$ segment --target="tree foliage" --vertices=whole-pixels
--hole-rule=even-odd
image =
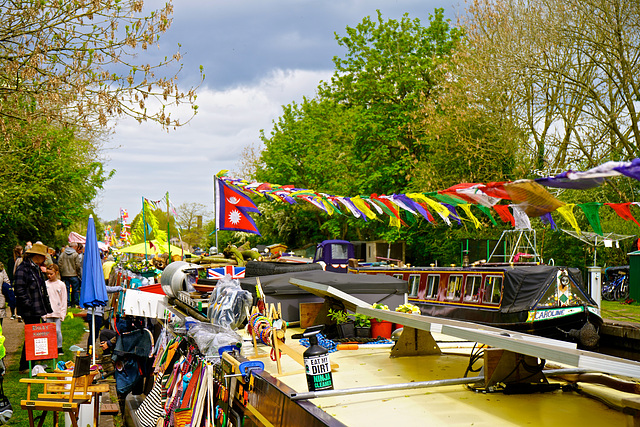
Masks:
[[[157,44],[160,35],[170,27],[173,6],[169,0],[162,9],[144,13],[142,0],[69,1],[51,0],[40,0],[27,2],[1,2],[0,8],[0,130],[4,132],[9,125],[18,123],[10,119],[30,122],[35,119],[77,125],[85,129],[94,129],[106,126],[109,118],[127,114],[139,120],[153,120],[167,127],[180,125],[165,108],[166,105],[187,102],[196,110],[194,88],[183,92],[177,87],[176,76],[168,77],[156,74],[181,61],[180,53],[168,56],[154,64],[136,63],[135,51],[147,49]]]
[[[470,102],[464,96],[465,88],[461,83],[455,86],[447,81],[456,62],[452,62],[463,40],[463,32],[450,26],[442,9],[436,9],[427,27],[405,15],[399,20],[385,20],[379,12],[376,20],[366,17],[355,27],[347,28],[345,37],[336,35],[337,42],[347,50],[344,56],[334,58],[335,71],[331,81],[321,83],[317,97],[285,106],[270,135],[261,134],[265,147],[256,168],[255,179],[346,196],[399,193],[443,188],[437,185],[477,179],[490,169],[486,159],[498,155],[504,163],[490,178],[504,179],[513,169],[515,145],[509,132],[502,128],[498,117],[483,115],[480,107],[467,107],[455,116],[450,114]],[[262,234],[294,246],[330,238],[358,240],[399,239],[408,236],[389,228],[385,217],[364,223],[347,212],[330,216],[303,202],[293,206],[267,202],[260,206],[263,215],[257,219]]]
[[[640,92],[640,3],[627,0],[531,0],[511,1],[475,0],[467,12],[467,33],[474,52],[475,66],[467,71],[484,84],[485,93],[500,94],[505,114],[513,117],[529,134],[529,154],[534,168],[550,171],[593,167],[609,160],[627,160],[640,156],[640,131],[637,104]]]
[[[96,158],[95,147],[91,140],[86,139],[79,130],[71,128],[58,128],[40,121],[35,121],[28,125],[24,123],[19,127],[12,128],[9,139],[0,139],[0,204],[0,247],[2,259],[8,259],[14,244],[40,240],[52,246],[62,243],[55,240],[56,230],[65,229],[77,221],[84,222],[85,228],[89,203],[96,195],[109,175],[104,171],[101,163]]]

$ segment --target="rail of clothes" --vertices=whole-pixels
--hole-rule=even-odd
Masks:
[[[174,335],[165,328],[161,332],[154,349],[155,355],[152,366],[154,375],[153,386],[135,413],[139,425],[143,427],[184,427],[188,425],[192,427],[225,425],[230,406],[234,399],[230,394],[226,384],[224,369],[219,357],[204,354],[194,341],[186,336]],[[243,385],[238,382],[238,387],[233,394],[237,396],[247,396],[247,391],[242,390]]]

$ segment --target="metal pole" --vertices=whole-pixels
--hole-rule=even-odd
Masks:
[[[143,195],[142,198],[142,203],[143,223],[143,234],[144,238],[145,254],[145,261],[147,261],[147,242],[146,229],[145,210],[145,199]]]
[[[391,391],[395,391],[411,389],[427,388],[441,386],[466,384],[480,382],[484,382],[484,376],[462,378],[416,382],[396,384],[376,386],[353,388],[338,390],[331,390],[291,394],[291,400],[300,400],[324,397],[350,395],[374,392]]]
[[[217,187],[218,183],[217,181],[218,177],[214,175],[214,184],[213,188],[214,198],[214,213],[215,235],[215,243],[217,252],[220,253],[218,243],[218,213],[217,192]]]
[[[170,233],[170,223],[169,202],[169,194],[167,190],[166,195],[167,216],[167,241],[169,260],[168,258],[168,263],[170,263],[172,258],[171,259],[171,254]]]

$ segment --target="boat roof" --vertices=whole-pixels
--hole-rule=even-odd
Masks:
[[[285,295],[308,294],[308,292],[288,282],[292,277],[334,287],[348,294],[403,294],[408,292],[408,282],[388,275],[374,275],[338,273],[319,270],[311,270],[264,276],[259,277],[262,289],[265,295]],[[255,296],[256,277],[240,279],[242,288],[251,292]]]

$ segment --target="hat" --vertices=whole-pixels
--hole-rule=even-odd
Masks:
[[[39,243],[35,243],[32,247],[25,251],[26,254],[36,254],[41,255],[47,257],[48,253],[48,248],[46,245]]]

